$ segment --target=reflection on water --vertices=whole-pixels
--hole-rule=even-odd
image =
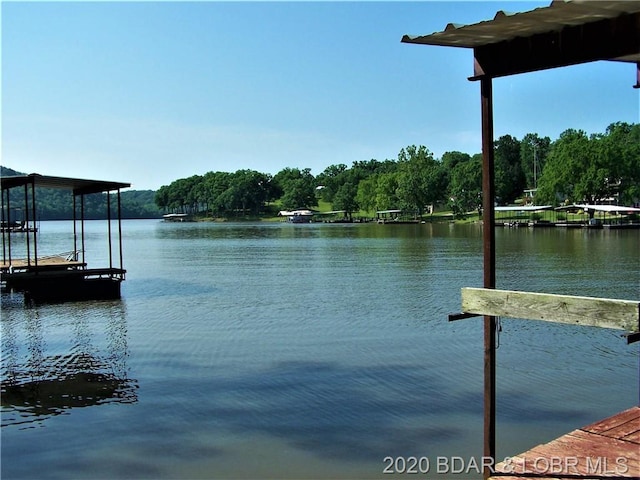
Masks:
[[[126,313],[121,301],[71,304],[56,307],[68,310],[69,316],[66,320],[51,324],[41,317],[41,309],[57,308],[52,306],[26,307],[18,304],[15,299],[3,294],[1,399],[2,409],[2,426],[25,424],[38,424],[53,416],[67,413],[73,408],[90,406],[110,402],[131,403],[137,401],[137,381],[128,378],[126,360],[128,355]]]

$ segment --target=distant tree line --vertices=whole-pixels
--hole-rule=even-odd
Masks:
[[[445,152],[439,160],[424,146],[411,145],[401,149],[396,159],[356,161],[349,167],[344,164],[332,164],[315,177],[309,169],[286,168],[274,175],[251,170],[239,170],[235,172],[210,172],[176,180],[156,191],[124,190],[121,194],[123,218],[157,218],[164,212],[199,214],[224,217],[273,214],[279,209],[312,208],[321,200],[350,216],[360,211],[373,212],[378,210],[399,209],[422,216],[430,205],[439,205],[452,210],[456,216],[481,209],[482,183],[482,156],[453,151]],[[524,191],[537,189],[534,203],[557,205],[562,202],[583,202],[592,203],[613,200],[625,205],[637,204],[640,200],[640,125],[618,122],[610,125],[604,133],[588,135],[584,131],[568,129],[554,141],[534,133],[527,134],[520,140],[510,135],[501,136],[494,142],[496,202],[504,205],[531,198]],[[72,198],[67,191],[37,188],[37,220],[72,219]],[[85,196],[85,218],[106,218],[106,194]],[[11,198],[12,206],[23,206],[24,194],[15,190]],[[16,171],[1,166],[1,176],[23,175]],[[22,213],[15,212],[19,220]]]
[[[73,218],[73,195],[67,190],[36,187],[36,220],[68,220]],[[122,218],[132,219],[141,218],[157,218],[161,217],[161,212],[155,202],[155,190],[126,190],[121,192],[121,208]],[[107,209],[106,192],[97,194],[85,195],[84,208],[84,219],[107,219]],[[25,219],[24,206],[24,189],[15,187],[10,194],[11,220],[21,221]],[[0,170],[1,176],[9,176],[24,175],[24,174],[1,165]],[[117,214],[117,202],[112,192],[111,206],[113,219]],[[29,188],[29,219],[32,217],[30,192]],[[80,206],[77,204],[77,216],[80,217]]]
[[[319,200],[330,203],[334,210],[344,210],[349,217],[359,211],[373,212],[377,210],[401,209],[421,216],[430,205],[440,205],[450,208],[457,216],[481,208],[482,184],[482,154],[471,155],[457,151],[445,152],[439,160],[424,146],[411,145],[400,150],[397,159],[356,161],[349,167],[343,164],[331,165],[314,178],[309,169],[286,168],[274,175],[248,170],[234,172],[211,172],[177,180],[157,190],[155,201],[162,211],[180,213],[204,213],[216,216],[260,214],[276,205],[281,209],[310,208],[318,205]],[[636,203],[640,197],[640,124],[619,123],[610,124],[605,133],[588,136],[585,132],[571,129],[563,132],[555,142],[531,132],[521,140],[506,134],[494,143],[496,203],[506,205],[525,199],[526,190],[530,190],[528,198],[535,194],[535,203],[557,205],[562,201],[591,203],[614,198],[621,203]]]

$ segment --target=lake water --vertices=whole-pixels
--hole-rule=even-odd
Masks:
[[[460,311],[460,287],[482,285],[482,227],[447,225],[167,223],[151,221],[123,221],[124,259],[127,276],[120,301],[85,302],[25,307],[20,295],[2,294],[2,478],[259,478],[383,478],[387,457],[419,457],[430,462],[428,478],[436,477],[437,458],[482,459],[482,320],[478,318],[449,323],[446,315]],[[502,318],[498,355],[497,458],[517,453],[638,403],[638,345],[628,346],[618,331]],[[628,299],[639,299],[640,231],[498,229],[497,234],[497,288]],[[71,222],[42,222],[40,255],[72,249]],[[104,222],[87,222],[86,249],[90,267],[107,266]]]

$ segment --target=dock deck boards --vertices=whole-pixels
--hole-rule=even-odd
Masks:
[[[640,478],[640,407],[636,406],[605,419],[573,431],[548,443],[537,446],[528,451],[513,457],[507,462],[501,462],[496,467],[496,472],[489,479],[498,480],[518,480],[535,478],[539,480],[591,479],[612,478]]]
[[[53,268],[78,268],[85,267],[87,263],[76,261],[68,260],[64,257],[60,256],[50,256],[48,257],[37,258],[37,262],[38,268],[42,269]],[[27,268],[31,269],[35,269],[35,260],[32,258],[29,263],[25,258],[21,259],[13,259],[10,261],[0,261],[0,271],[6,271],[11,267],[15,269],[23,269]]]

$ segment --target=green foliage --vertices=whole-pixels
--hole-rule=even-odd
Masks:
[[[580,202],[593,203],[617,197],[622,204],[637,202],[640,197],[640,124],[614,123],[608,127],[606,133],[588,136],[583,130],[566,129],[552,145],[539,185],[537,196],[540,202],[555,204],[562,200],[574,203]]]
[[[619,194],[620,203],[628,205],[640,201],[640,124],[630,124],[620,122],[609,125],[601,144],[602,153],[610,170],[608,182],[614,194]]]
[[[347,165],[340,164],[338,165],[332,165],[328,167],[320,174],[316,178],[318,185],[322,186],[321,195],[322,200],[330,203],[334,201],[334,197],[341,185],[345,183],[344,174],[348,169]]]
[[[468,212],[481,209],[482,185],[482,156],[453,151],[444,153],[440,161],[424,146],[411,145],[400,150],[397,160],[354,161],[350,168],[344,164],[330,165],[315,178],[309,169],[285,168],[274,176],[251,170],[239,170],[234,173],[214,172],[178,179],[156,191],[125,191],[121,193],[123,218],[159,217],[160,211],[218,216],[257,215],[271,214],[276,201],[281,209],[312,208],[320,202],[334,210],[345,210],[349,216],[358,211],[372,212],[377,210],[402,209],[420,216],[428,205],[448,204],[455,216],[465,216]],[[562,200],[592,203],[617,196],[621,204],[632,204],[640,201],[640,124],[619,123],[610,124],[605,133],[588,136],[584,131],[566,129],[555,142],[530,132],[521,141],[509,135],[502,136],[495,143],[495,170],[496,200],[502,203],[513,203],[522,195],[525,188],[538,186],[536,204],[556,204]],[[44,219],[72,219],[72,200],[68,192],[56,190],[38,191],[38,217]],[[87,218],[106,218],[106,195],[86,196],[85,213]],[[11,197],[12,204],[20,206],[25,196],[14,190]],[[21,174],[3,166],[1,172],[3,176]]]
[[[317,205],[316,188],[316,181],[309,168],[302,170],[295,168],[286,168],[277,173],[273,179],[277,189],[283,193],[280,199],[282,207],[286,209],[290,209],[311,207]]]
[[[354,212],[358,211],[359,207],[358,203],[356,199],[357,193],[357,186],[352,183],[345,183],[339,187],[334,197],[333,206],[334,210],[344,210],[350,218]]]
[[[378,175],[372,175],[367,178],[359,182],[356,193],[356,201],[362,210],[371,212],[376,210],[376,192],[378,180]]]
[[[449,204],[454,216],[461,217],[473,210],[480,210],[482,202],[482,156],[478,154],[472,158],[467,155],[454,164],[455,166],[448,171],[450,177],[448,197],[449,197]]]
[[[521,194],[526,186],[526,179],[522,167],[520,156],[520,141],[509,135],[504,135],[495,142],[495,188],[497,201],[502,204],[509,204],[514,202]]]
[[[383,173],[376,176],[377,177],[375,193],[375,203],[374,201],[375,210],[394,209],[400,207],[400,199],[398,193],[399,184],[398,180],[399,174],[396,172],[391,172],[387,173]]]
[[[529,188],[536,188],[539,179],[542,173],[551,145],[551,141],[549,137],[540,137],[534,133],[529,133],[524,137],[520,143],[520,155],[521,165],[525,178],[525,185]]]
[[[446,176],[440,164],[424,146],[417,147],[413,145],[400,151],[398,158],[399,167],[397,180],[398,184],[397,192],[402,209],[412,211],[421,216],[428,205],[438,202],[443,198],[446,190]]]

